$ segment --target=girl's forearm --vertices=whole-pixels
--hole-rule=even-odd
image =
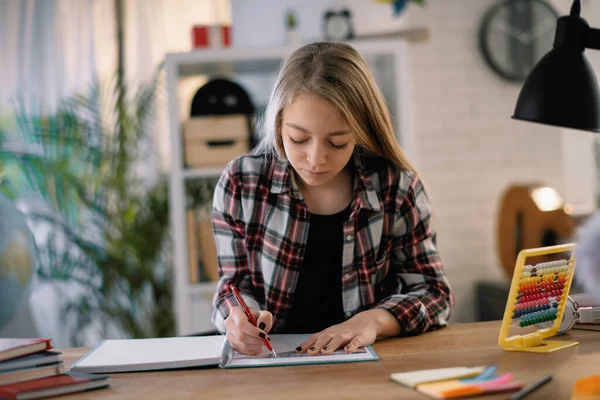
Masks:
[[[365,311],[359,314],[365,314],[374,325],[377,333],[377,338],[382,338],[396,336],[401,333],[401,328],[396,318],[388,311],[384,309],[379,308]]]

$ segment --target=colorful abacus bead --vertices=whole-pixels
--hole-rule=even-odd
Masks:
[[[557,315],[556,313],[556,309],[551,309],[549,310],[535,311],[522,315],[521,320],[519,326],[523,327],[548,321],[556,319]]]

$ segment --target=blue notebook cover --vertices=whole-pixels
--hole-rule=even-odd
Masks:
[[[352,362],[375,361],[380,359],[371,346],[364,347],[351,354],[346,354],[342,348],[330,355],[316,355],[312,356],[305,353],[299,355],[295,349],[312,335],[308,334],[270,334],[271,344],[277,354],[277,358],[267,351],[260,356],[246,356],[232,350],[226,341],[223,351],[220,367],[225,368],[242,368],[317,364],[345,363]]]

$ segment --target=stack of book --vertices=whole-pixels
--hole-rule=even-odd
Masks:
[[[51,339],[0,339],[0,399],[37,399],[105,387],[109,385],[108,377],[95,375],[67,373],[65,367],[60,359],[60,353],[52,350]]]

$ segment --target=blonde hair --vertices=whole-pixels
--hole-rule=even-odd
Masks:
[[[330,42],[316,42],[304,46],[298,49],[283,63],[263,117],[259,123],[261,139],[254,151],[255,154],[274,152],[280,157],[285,158],[281,133],[282,115],[284,107],[291,103],[296,95],[304,92],[318,95],[331,102],[346,119],[350,127],[359,151],[384,158],[402,169],[416,172],[397,140],[387,107],[364,58],[352,47],[346,44]]]

